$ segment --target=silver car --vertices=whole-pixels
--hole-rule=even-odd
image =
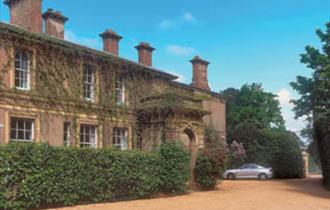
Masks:
[[[243,164],[240,168],[236,169],[234,169],[226,170],[224,174],[223,173],[223,177],[227,179],[231,179],[250,178],[258,179],[263,180],[269,179],[273,177],[273,175],[272,168],[266,168],[256,164]]]

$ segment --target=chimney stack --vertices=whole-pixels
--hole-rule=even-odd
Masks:
[[[192,86],[196,88],[207,90],[210,90],[208,83],[207,70],[208,65],[210,63],[202,59],[199,56],[195,56],[190,62],[192,63],[193,67],[193,77]]]
[[[49,9],[41,16],[44,18],[45,24],[45,33],[49,35],[53,36],[60,39],[64,39],[64,25],[68,18],[62,15],[59,11],[54,11],[53,9]]]
[[[108,29],[103,33],[99,35],[103,38],[103,45],[104,51],[111,53],[118,56],[119,54],[119,41],[123,38],[115,32],[110,29]]]
[[[152,47],[151,47],[149,43],[145,42],[141,42],[138,46],[134,47],[138,50],[138,62],[141,64],[149,66],[152,66],[152,52],[156,49]]]
[[[16,25],[26,29],[32,32],[38,33],[42,33],[42,13],[41,15],[42,7],[42,0],[5,0],[4,3],[5,4],[10,8],[10,22],[12,25]]]

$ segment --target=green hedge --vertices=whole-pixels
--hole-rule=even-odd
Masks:
[[[190,176],[190,169],[189,164],[190,160],[189,153],[186,151],[181,143],[168,143],[161,146],[159,153],[161,167],[160,172],[161,188],[163,192],[172,193],[180,193],[186,191],[187,185],[183,184],[189,180]]]
[[[187,155],[181,148],[177,147],[172,143],[168,143],[161,146],[160,152],[121,151],[106,149],[97,150],[93,149],[65,148],[57,148],[46,145],[30,144],[12,144],[0,146],[0,209],[22,209],[38,207],[41,205],[69,205],[85,203],[131,199],[147,197],[162,192],[176,192],[184,189],[188,180],[187,171],[186,167]],[[170,165],[172,169],[165,174],[164,172]],[[173,176],[172,180],[164,178]],[[179,175],[179,179],[174,179]],[[172,154],[173,150],[176,155]]]
[[[216,162],[212,159],[208,158],[206,155],[202,153],[203,154],[199,154],[196,161],[196,165],[194,171],[195,176],[195,180],[197,184],[199,189],[204,190],[210,190],[215,188],[218,180],[221,173],[221,171],[219,167]]]
[[[268,148],[270,154],[272,158],[271,159],[270,164],[273,170],[274,177],[279,179],[296,178],[303,178],[305,175],[304,166],[304,162],[298,141],[294,137],[293,139],[291,134],[283,131],[279,131],[274,134],[274,138],[272,142],[272,146]]]

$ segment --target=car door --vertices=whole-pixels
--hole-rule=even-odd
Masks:
[[[239,178],[243,178],[248,177],[250,172],[250,168],[249,164],[245,164],[241,166],[239,170],[236,174],[237,177]]]
[[[249,173],[249,177],[254,178],[258,177],[259,173],[259,169],[260,170],[258,165],[251,165]]]

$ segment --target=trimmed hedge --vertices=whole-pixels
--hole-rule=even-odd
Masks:
[[[176,192],[179,190],[184,190],[189,177],[189,170],[186,169],[187,155],[185,151],[171,143],[166,143],[161,146],[160,152],[124,151],[120,151],[109,149],[103,149],[99,150],[91,149],[67,148],[57,148],[46,145],[34,144],[12,144],[0,146],[0,209],[22,209],[40,207],[40,205],[71,205],[85,203],[111,201],[127,199],[144,198],[162,192]],[[165,178],[172,176],[172,180]],[[179,175],[179,179],[174,179]],[[171,167],[170,171],[167,170]]]
[[[160,159],[159,161],[161,166],[160,169],[160,174],[161,186],[162,192],[169,193],[181,193],[187,190],[187,185],[184,183],[187,183],[190,177],[190,166],[189,168],[190,156],[189,154],[180,142],[177,143],[169,143],[165,144],[160,147],[159,155]]]

